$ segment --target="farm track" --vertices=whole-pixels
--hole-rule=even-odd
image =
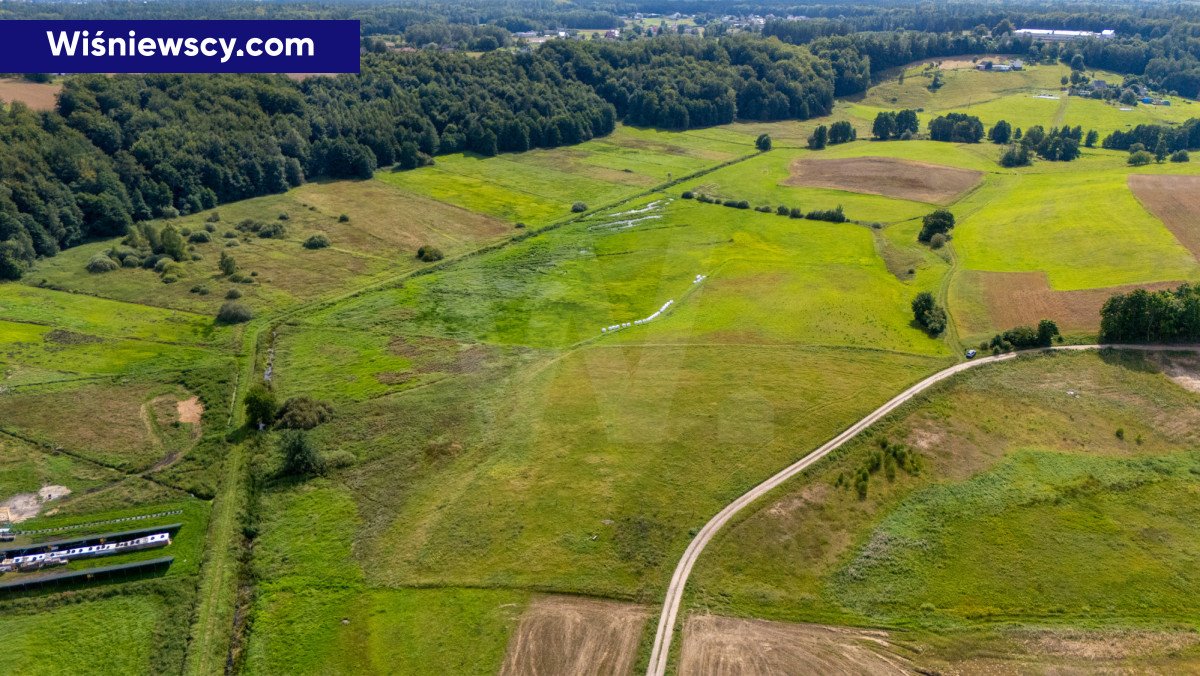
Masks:
[[[1185,351],[1200,352],[1200,345],[1091,345],[1059,346],[1028,351],[1008,353],[955,364],[924,379],[907,389],[818,448],[745,493],[707,522],[687,547],[674,572],[667,590],[658,622],[646,676],[665,676],[670,656],[671,645],[685,588],[691,571],[700,555],[719,530],[744,509],[808,468],[871,426],[927,389],[969,369],[1010,360],[1026,355],[1058,351],[1077,351],[1109,349],[1155,352]]]

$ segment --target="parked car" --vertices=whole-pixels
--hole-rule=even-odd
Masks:
[[[972,359],[977,355],[977,351],[975,349],[971,349],[967,351],[966,351],[965,355],[967,359]]]

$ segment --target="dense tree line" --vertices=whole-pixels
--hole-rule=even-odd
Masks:
[[[978,143],[984,137],[984,126],[978,117],[960,113],[947,113],[946,115],[935,117],[928,124],[930,140],[961,143]]]
[[[616,109],[619,118],[631,124],[680,129],[729,123],[735,120],[803,119],[827,114],[832,108],[834,94],[833,71],[829,63],[802,49],[744,34],[718,40],[676,36],[630,41],[550,41],[537,52],[555,63],[568,75],[591,87]]]
[[[1162,139],[1168,152],[1183,150],[1200,150],[1200,119],[1191,118],[1179,126],[1173,127],[1161,125],[1151,125],[1141,124],[1129,130],[1116,130],[1103,139],[1102,146],[1107,149],[1126,150],[1139,143],[1146,148],[1156,148]]]
[[[1106,301],[1101,310],[1100,341],[1110,343],[1153,343],[1200,342],[1200,287],[1184,284],[1174,290],[1151,291],[1144,289],[1136,289],[1130,292],[1115,294]]]

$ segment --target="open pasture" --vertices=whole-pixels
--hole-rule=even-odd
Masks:
[[[377,179],[423,195],[511,222],[523,222],[537,227],[570,217],[572,203],[581,201],[592,208],[645,191],[652,187],[720,163],[755,153],[753,137],[722,129],[681,132],[662,132],[620,126],[611,136],[570,147],[534,150],[491,158],[463,154],[438,157],[435,165],[402,172],[379,172]]]
[[[881,401],[884,394],[908,384],[942,363],[939,359],[870,351],[757,346],[597,346],[578,350],[516,379],[506,388],[464,399],[462,413],[444,408],[446,401],[399,395],[372,403],[415,419],[467,416],[455,429],[480,429],[440,458],[401,446],[352,474],[360,490],[373,498],[361,508],[373,514],[358,550],[371,583],[384,586],[478,584],[546,588],[628,598],[651,598],[689,537],[688,533],[731,498],[796,457],[797,449],[812,447]],[[439,471],[410,483],[395,470],[427,468]],[[470,387],[470,382],[448,382],[435,387]],[[395,504],[397,511],[379,510],[380,504]],[[386,431],[365,427],[372,434],[387,437]],[[387,474],[387,482],[368,477]],[[377,447],[368,437],[359,443]]]
[[[84,244],[42,261],[29,276],[60,288],[97,293],[129,302],[177,308],[212,316],[231,288],[244,295],[243,303],[258,311],[279,309],[367,284],[382,277],[414,270],[423,265],[414,255],[421,245],[437,246],[446,256],[463,253],[513,233],[512,224],[417,195],[381,181],[341,181],[307,184],[281,195],[271,195],[220,206],[216,209],[154,224],[194,232],[211,228],[210,241],[189,244],[190,253],[201,258],[182,262],[175,282],[165,285],[158,274],[150,270],[124,268],[98,276],[85,270],[86,262],[120,242],[116,239]],[[262,238],[235,227],[246,218],[268,223],[282,223],[286,232],[282,238]],[[246,282],[236,283],[221,274],[217,264],[223,251],[233,257]],[[303,243],[313,235],[323,235],[331,242],[329,248],[307,249]],[[221,220],[209,222],[215,211]]]
[[[189,399],[191,395],[177,386],[135,381],[117,383],[100,381],[81,385],[58,384],[0,394],[0,428],[68,451],[73,454],[125,471],[148,469],[158,461],[185,452],[199,435],[198,423],[180,422],[177,402]],[[186,429],[188,433],[174,434],[179,428]],[[172,406],[161,405],[169,398]]]
[[[940,354],[945,348],[908,324],[908,304],[917,289],[895,277],[877,254],[871,230],[854,224],[801,220],[662,196],[515,245],[492,255],[469,260],[441,273],[411,279],[401,288],[369,293],[313,315],[307,322],[348,329],[401,334],[436,335],[462,342],[478,341],[535,347],[563,347],[587,339],[630,341],[663,339],[681,343],[702,338],[728,343],[758,341],[881,348]],[[648,317],[670,300],[676,301],[668,313],[653,322],[601,338],[601,328]]]
[[[951,203],[982,180],[982,172],[975,172],[938,165],[877,157],[860,157],[849,159],[798,159],[792,163],[788,185],[823,187],[862,193],[874,194],[901,199],[939,204]]]
[[[961,221],[954,232],[954,245],[964,269],[991,272],[1045,272],[1052,290],[1074,290],[1195,278],[1200,269],[1194,257],[1163,224],[1140,205],[1126,184],[1126,172],[1120,168],[1087,170],[1081,167],[1073,171],[1033,172],[995,177],[954,208]]]
[[[4,387],[99,376],[117,376],[193,367],[211,358],[213,353],[205,349],[160,343],[152,341],[104,338],[36,324],[0,321],[0,387]]]
[[[167,343],[223,345],[229,337],[229,331],[214,326],[212,319],[191,313],[166,310],[136,304],[113,301],[95,297],[15,284],[0,284],[0,320],[50,326],[82,334],[104,337],[137,339]]]
[[[805,211],[835,208],[841,204],[848,218],[860,221],[889,223],[913,218],[928,211],[928,205],[921,202],[830,187],[823,184],[803,185],[793,180],[793,163],[813,159],[827,159],[826,151],[819,151],[779,149],[729,167],[723,168],[684,184],[678,188],[720,199],[747,200],[752,207],[769,206],[773,209],[780,205],[799,208]],[[834,147],[858,146],[867,147],[867,142]]]
[[[1157,360],[1134,353],[1107,352],[1031,356],[969,372],[915,399],[870,432],[770,497],[713,542],[696,569],[692,607],[747,616],[863,625],[963,629],[993,622],[1162,626],[1194,616],[1197,578],[1189,572],[1196,539],[1193,501],[1182,497],[1196,492],[1196,454],[1182,449],[1195,446],[1198,395],[1177,384],[1182,373],[1196,374],[1194,361]],[[846,481],[881,453],[881,439],[919,455],[916,472],[888,466],[870,473],[863,499]]]

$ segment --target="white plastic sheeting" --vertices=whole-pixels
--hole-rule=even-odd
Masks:
[[[636,325],[641,325],[652,321],[656,319],[670,308],[675,303],[674,299],[666,301],[657,311],[647,317],[629,322],[620,323],[601,328],[601,333],[607,333],[616,331]],[[692,283],[697,285],[708,277],[702,274],[697,274]]]

